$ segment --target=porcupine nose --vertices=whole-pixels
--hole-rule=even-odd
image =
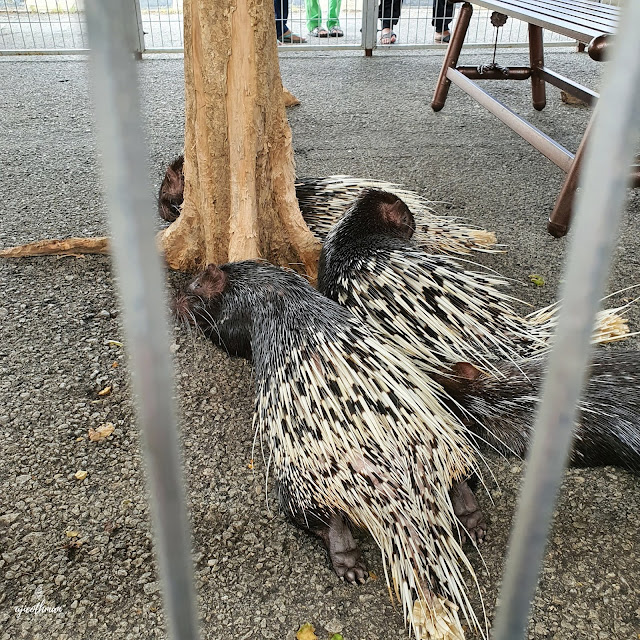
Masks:
[[[169,304],[171,312],[174,318],[182,324],[184,325],[189,324],[194,324],[194,317],[191,311],[189,296],[182,292],[178,292],[171,296]]]

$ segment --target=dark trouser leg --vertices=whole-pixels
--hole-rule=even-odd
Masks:
[[[401,10],[401,0],[382,0],[379,6],[378,17],[381,21],[382,29],[390,29],[398,23]]]
[[[437,33],[442,33],[449,30],[449,27],[454,15],[454,5],[446,1],[448,0],[433,0],[433,13],[432,26],[434,26]]]
[[[280,38],[282,34],[287,32],[288,28],[286,24],[288,18],[289,8],[289,0],[274,0],[275,17],[277,37]]]

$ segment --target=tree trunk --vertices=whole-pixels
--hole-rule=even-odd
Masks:
[[[295,177],[291,133],[286,117],[283,90],[279,71],[273,3],[268,0],[184,0],[185,82],[185,183],[183,208],[180,217],[161,234],[159,242],[170,267],[182,270],[196,270],[208,264],[256,258],[304,271],[315,280],[320,244],[304,224],[295,196],[294,181]]]

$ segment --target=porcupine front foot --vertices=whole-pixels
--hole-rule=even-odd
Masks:
[[[487,529],[487,525],[482,512],[476,498],[467,481],[463,481],[453,485],[450,491],[450,497],[455,513],[463,528],[460,530],[461,542],[464,543],[468,537],[474,545],[481,544],[484,540]]]

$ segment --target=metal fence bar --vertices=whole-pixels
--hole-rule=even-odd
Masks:
[[[170,637],[181,640],[195,640],[198,636],[195,609],[191,548],[178,448],[177,431],[173,404],[172,365],[169,355],[162,270],[154,239],[151,192],[147,171],[146,154],[140,116],[136,73],[132,54],[129,50],[128,27],[124,19],[127,0],[87,0],[87,23],[92,52],[94,97],[113,242],[113,256],[123,308],[127,348],[131,355],[132,376],[137,399],[138,420],[144,440],[155,529],[155,547],[164,587],[165,609]]]
[[[377,12],[378,0],[363,0],[362,5],[362,28],[361,47],[364,48],[368,55],[375,48],[377,37]]]
[[[596,311],[603,292],[630,175],[629,171],[640,135],[640,41],[637,34],[640,23],[640,2],[631,0],[623,6],[619,31],[605,84],[598,105],[580,184],[582,189],[577,196],[576,217],[563,290],[563,306],[559,317],[554,349],[551,354],[523,488],[512,533],[493,640],[516,640],[524,637],[530,607],[535,591],[556,495],[561,482],[572,436],[575,412],[589,358],[591,332]]]
[[[130,43],[128,49],[133,51],[136,58],[140,60],[145,49],[145,43],[144,32],[142,24],[140,5],[140,0],[129,0],[125,3],[127,12],[123,19],[126,24]]]

